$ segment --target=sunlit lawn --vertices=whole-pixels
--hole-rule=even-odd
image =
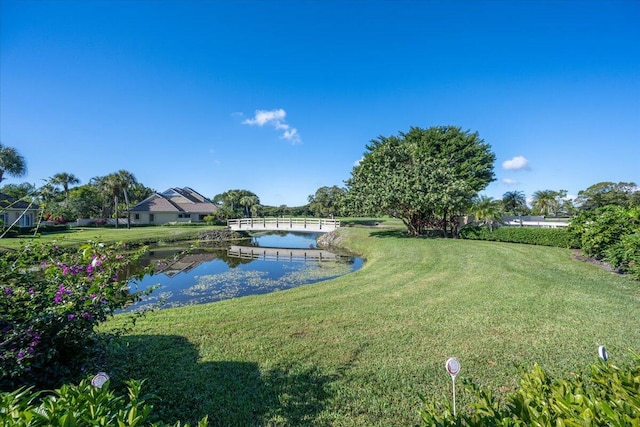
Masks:
[[[153,413],[168,423],[179,419],[194,422],[208,413],[212,426],[291,425],[390,426],[416,424],[420,393],[440,399],[450,393],[451,381],[443,367],[448,356],[457,356],[463,366],[459,378],[471,378],[502,393],[516,387],[517,365],[529,367],[536,361],[555,374],[568,375],[597,360],[597,345],[605,343],[613,361],[627,361],[629,348],[640,349],[640,283],[573,259],[571,250],[524,245],[444,239],[410,239],[396,228],[362,227],[354,219],[339,231],[345,238],[344,245],[368,259],[361,271],[330,281],[266,295],[236,299],[205,305],[166,310],[149,314],[113,344],[107,369],[116,385],[127,378],[147,378],[146,390],[160,396]],[[124,315],[106,324],[106,330],[115,330],[125,323]]]
[[[133,227],[127,230],[126,226],[117,228],[106,228],[84,227],[72,228],[64,232],[46,233],[41,233],[36,236],[27,235],[16,238],[4,238],[0,240],[0,251],[14,250],[23,248],[25,244],[34,241],[52,243],[62,246],[77,246],[89,240],[98,241],[105,243],[125,242],[142,243],[161,241],[168,241],[185,240],[197,238],[199,232],[220,227],[203,225],[168,225],[166,226],[144,227]]]

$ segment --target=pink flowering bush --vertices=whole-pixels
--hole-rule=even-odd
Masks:
[[[73,378],[78,375],[94,355],[98,337],[95,327],[116,311],[125,307],[140,299],[142,292],[130,292],[129,280],[142,278],[149,270],[137,268],[137,261],[146,249],[142,248],[123,257],[124,246],[120,245],[106,246],[92,241],[75,250],[66,252],[56,246],[31,243],[18,253],[3,254],[0,258],[0,389],[9,390],[24,385],[51,386]]]

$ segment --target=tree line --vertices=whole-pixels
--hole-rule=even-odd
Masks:
[[[221,220],[237,217],[280,216],[388,216],[402,219],[409,234],[415,236],[436,232],[444,236],[457,235],[461,217],[467,217],[479,224],[494,227],[505,216],[540,215],[555,217],[571,217],[586,211],[594,211],[608,205],[627,207],[640,206],[640,191],[634,182],[600,182],[580,191],[575,199],[569,198],[565,189],[535,191],[529,200],[522,191],[508,191],[498,200],[480,193],[496,178],[493,171],[495,159],[490,147],[478,134],[455,126],[436,126],[425,129],[412,126],[409,131],[389,136],[380,136],[369,143],[361,161],[354,166],[344,186],[324,186],[308,197],[308,204],[298,207],[262,205],[257,194],[247,189],[230,189],[211,198],[218,208],[213,216]],[[88,183],[81,185],[79,179],[71,173],[61,172],[48,179],[40,189],[29,183],[0,186],[0,193],[16,199],[29,198],[42,206],[45,220],[66,222],[81,218],[106,218],[125,217],[131,206],[152,195],[156,191],[139,183],[131,172],[121,170],[104,176],[92,178]],[[26,173],[26,160],[13,148],[0,145],[0,184],[7,174],[18,178]]]

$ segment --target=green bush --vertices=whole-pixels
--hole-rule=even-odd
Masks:
[[[118,396],[109,388],[109,381],[99,388],[91,385],[88,380],[84,380],[78,385],[64,385],[50,393],[34,392],[32,388],[21,388],[12,392],[0,393],[0,427],[10,427],[105,426],[154,426],[161,427],[167,424],[149,422],[150,414],[153,408],[147,401],[155,397],[148,395],[140,396],[143,381],[127,381],[128,397]],[[206,416],[197,425],[201,427],[208,425]],[[182,424],[178,422],[173,427],[178,427]],[[188,423],[183,426],[188,427]]]
[[[608,248],[616,244],[624,235],[633,233],[633,231],[639,227],[632,220],[627,210],[619,206],[612,205],[598,209],[595,216],[586,219],[583,224],[580,236],[581,241],[580,248],[588,255],[600,259],[604,257]]]
[[[572,237],[566,229],[560,228],[514,227],[495,227],[491,232],[487,226],[470,225],[463,228],[458,235],[462,238],[473,240],[484,240],[528,244],[568,248],[575,247],[572,241]]]
[[[66,224],[58,224],[56,225],[50,225],[42,226],[38,228],[38,231],[44,233],[52,233],[61,232],[69,230],[69,226]]]
[[[476,400],[454,416],[450,403],[432,402],[422,398],[424,406],[419,412],[423,426],[602,426],[640,426],[640,356],[636,354],[634,364],[627,368],[620,368],[605,362],[592,365],[588,375],[577,374],[568,379],[552,378],[537,364],[530,372],[521,371],[520,387],[517,391],[507,395],[503,402],[494,396],[488,388],[483,388],[470,381],[463,381],[463,391],[471,394]]]
[[[605,250],[605,260],[611,264],[614,268],[618,268],[622,272],[630,275],[636,279],[640,280],[640,231],[637,231],[633,234],[628,234],[621,237],[619,241]]]
[[[123,249],[122,245],[106,246],[92,241],[76,250],[64,251],[57,246],[32,242],[19,252],[3,255],[0,259],[0,390],[12,390],[22,385],[35,385],[41,387],[51,387],[76,378],[95,351],[98,336],[94,329],[97,324],[105,320],[116,311],[138,300],[143,293],[129,291],[130,270],[146,249],[141,249],[126,256],[121,255]],[[141,269],[132,278],[141,278],[147,273],[147,269]]]
[[[19,229],[14,227],[8,230],[7,231],[7,227],[3,226],[1,227],[0,228],[0,235],[2,235],[4,239],[5,238],[14,238],[19,237],[20,233]]]

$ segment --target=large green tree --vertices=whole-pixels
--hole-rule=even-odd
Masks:
[[[308,196],[309,208],[315,217],[326,217],[338,215],[342,212],[342,208],[346,191],[345,189],[334,185],[331,187],[323,186],[316,191],[314,195]]]
[[[0,187],[0,193],[10,196],[16,199],[28,198],[32,198],[37,194],[37,190],[35,186],[27,182],[24,182],[20,184],[8,184]]]
[[[387,137],[380,136],[369,144],[361,162],[353,169],[351,178],[346,182],[348,190],[347,201],[352,213],[368,215],[387,214],[401,219],[406,226],[410,235],[417,236],[432,228],[440,228],[446,237],[449,228],[455,233],[455,217],[463,212],[470,206],[472,198],[494,180],[493,166],[495,158],[488,145],[479,136],[477,132],[472,133],[453,126],[439,126],[426,129],[412,127],[409,132]]]
[[[0,183],[5,179],[5,173],[14,177],[20,177],[25,175],[27,170],[26,162],[23,156],[18,153],[18,151],[14,148],[5,146],[0,142]]]
[[[69,202],[68,208],[74,218],[92,218],[99,217],[102,213],[102,207],[104,196],[98,186],[92,183],[83,185],[70,189]]]
[[[615,205],[623,207],[630,207],[640,205],[640,190],[634,182],[600,182],[590,186],[584,190],[579,191],[576,201],[581,211],[591,211],[609,205]]]
[[[253,216],[257,216],[260,205],[259,197],[254,193],[248,190],[232,189],[223,193],[217,194],[212,200],[218,207],[218,214],[223,218],[233,218]]]

